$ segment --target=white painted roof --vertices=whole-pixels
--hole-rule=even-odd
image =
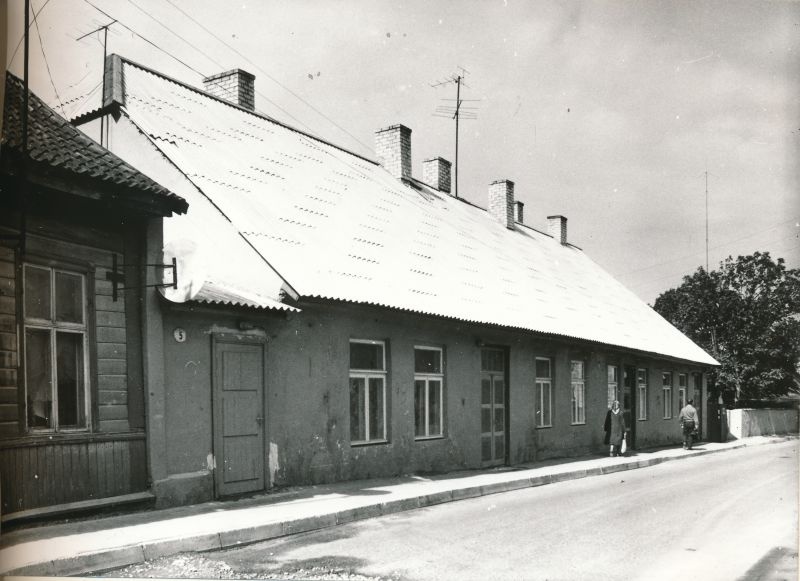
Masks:
[[[123,60],[125,96],[124,112],[209,199],[217,210],[194,234],[208,247],[231,247],[230,243],[214,238],[240,235],[246,242],[241,251],[260,255],[299,295],[378,305],[463,320],[572,337],[713,365],[717,362],[575,247],[562,245],[549,236],[524,226],[509,231],[482,209],[447,195],[405,184],[374,163],[258,115],[247,112]],[[238,288],[251,288],[259,278],[251,267],[231,273],[230,264],[242,257],[221,255],[205,263],[209,280],[226,280]]]

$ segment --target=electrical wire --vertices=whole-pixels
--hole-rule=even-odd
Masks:
[[[335,127],[347,135],[363,147],[368,151],[372,151],[370,147],[365,144],[322,112],[279,81],[260,67],[246,56],[230,45],[178,6],[171,0],[164,0],[218,41],[256,68],[261,73],[330,123]]]
[[[98,7],[89,0],[84,0],[84,2],[88,4],[107,17],[115,21],[133,34],[168,56],[181,64],[190,70],[202,77],[207,76],[202,73],[187,63],[175,56],[140,34],[128,26],[123,22]]]
[[[25,32],[23,33],[9,61],[8,60],[7,69],[11,66],[16,55],[18,51],[24,40]],[[34,13],[33,22],[29,24],[28,29],[29,31],[31,26],[35,23],[38,16],[50,2],[50,0],[46,0],[45,2],[39,10],[39,11]]]
[[[222,69],[223,65],[198,48],[176,32],[163,24],[157,19],[140,7],[132,0],[126,0],[138,10],[166,30],[189,46],[193,50],[202,55],[220,69]],[[310,134],[315,135],[310,127],[281,107],[276,103],[261,93],[256,91],[259,96],[279,110],[298,124],[303,126]],[[270,116],[263,113],[261,113],[268,117]]]
[[[50,67],[45,52],[37,18],[38,14],[35,11],[33,21],[35,25],[40,44],[40,48],[45,62],[46,68],[51,85],[52,86],[57,100],[63,116],[65,116],[64,107],[58,91],[54,82]]]

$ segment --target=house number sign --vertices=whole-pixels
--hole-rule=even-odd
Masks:
[[[181,343],[185,342],[187,337],[186,332],[183,328],[175,328],[173,332],[174,338],[176,342]]]

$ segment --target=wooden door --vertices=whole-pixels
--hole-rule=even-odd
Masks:
[[[635,447],[636,409],[636,389],[637,371],[635,367],[631,366],[625,366],[623,373],[623,391],[621,405],[623,410],[626,427],[628,429],[627,442],[627,446],[632,449]]]
[[[225,496],[263,490],[265,481],[264,406],[264,348],[262,344],[216,341],[214,343],[214,399],[213,404],[215,472],[216,496]]]
[[[507,391],[505,351],[501,349],[492,349],[486,348],[482,350],[481,385],[481,458],[483,467],[506,464],[507,452]]]

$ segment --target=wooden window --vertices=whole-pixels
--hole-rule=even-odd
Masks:
[[[585,424],[585,365],[583,361],[573,360],[571,363],[571,386],[572,396],[571,400],[572,416],[572,425]]]
[[[385,442],[387,438],[386,425],[386,370],[385,345],[384,341],[350,340],[350,432],[351,444]]]
[[[86,280],[85,275],[53,267],[25,264],[23,285],[24,325],[25,397],[27,429],[35,431],[85,430],[89,425],[89,403]]]
[[[415,437],[419,439],[443,437],[443,386],[444,376],[442,350],[441,348],[423,346],[415,346],[414,350],[415,360],[414,392],[415,402]]]
[[[607,391],[607,400],[608,408],[611,408],[613,401],[619,401],[619,369],[617,366],[609,365],[607,367],[607,382],[608,386]]]
[[[647,369],[637,369],[637,420],[647,420],[647,406],[648,376]]]
[[[686,405],[687,401],[687,395],[686,397],[687,389],[687,374],[679,374],[678,378],[679,380],[678,392],[679,398],[679,409],[683,409]]]
[[[536,375],[535,384],[535,421],[536,427],[552,427],[552,360],[549,358],[536,358],[535,363],[535,371]]]
[[[663,419],[672,419],[672,378],[673,376],[671,372],[662,372],[662,388],[663,410]]]

